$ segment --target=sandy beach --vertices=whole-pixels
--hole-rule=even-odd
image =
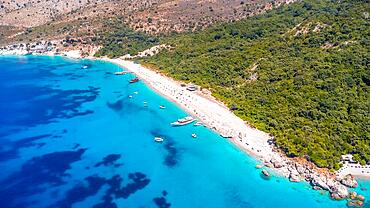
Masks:
[[[152,70],[144,67],[134,62],[121,59],[113,59],[103,58],[102,60],[114,63],[132,72],[138,77],[152,88],[178,105],[207,126],[209,128],[217,132],[226,139],[226,138],[246,153],[255,157],[265,164],[274,161],[282,164],[287,162],[286,156],[273,150],[274,146],[269,143],[272,138],[269,134],[251,127],[227,108],[227,107],[212,97],[210,99],[205,96],[199,91],[193,92],[189,91],[178,82],[170,78]],[[336,175],[341,178],[349,174],[364,178],[370,178],[370,168],[366,166],[344,164],[344,167],[337,171]],[[288,168],[274,168],[277,173],[286,177],[290,177],[293,171]]]
[[[228,139],[240,148],[248,153],[253,155],[262,161],[269,161],[273,158],[278,161],[281,157],[278,153],[274,152],[272,147],[268,142],[271,138],[268,134],[249,126],[241,119],[234,114],[225,106],[218,102],[206,98],[199,94],[202,92],[191,92],[177,82],[169,78],[133,62],[120,59],[109,59],[105,58],[104,60],[117,64],[135,74],[155,90],[168,98],[177,104],[208,127],[219,133],[222,136]]]
[[[335,173],[340,177],[342,177],[349,174],[359,177],[359,178],[370,179],[370,165],[366,165],[362,166],[363,165],[355,164],[345,163],[342,168],[341,168]]]

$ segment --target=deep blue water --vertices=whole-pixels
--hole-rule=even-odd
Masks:
[[[116,76],[112,73],[121,70],[118,66],[100,61],[73,60],[60,57],[14,56],[0,56],[0,169],[0,207],[33,207],[37,208],[50,207],[157,207],[164,208],[169,207],[256,208],[273,207],[328,208],[345,207],[345,201],[338,202],[330,200],[327,194],[312,190],[309,185],[302,183],[290,183],[284,178],[274,177],[269,180],[263,179],[255,166],[258,162],[243,153],[208,128],[190,126],[173,128],[168,123],[186,115],[184,111],[154,92],[142,83],[128,84],[133,75]],[[154,136],[163,136],[166,142],[160,144],[153,141]],[[369,190],[369,181],[363,181],[359,184]],[[358,188],[359,192],[370,198],[369,192]],[[191,137],[192,132],[198,134],[197,140]],[[159,105],[166,105],[166,110],[159,109]],[[81,65],[88,65],[89,69],[82,69]],[[143,102],[148,102],[148,107],[144,107]]]

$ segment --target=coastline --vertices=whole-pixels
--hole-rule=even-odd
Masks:
[[[278,166],[284,166],[283,163],[289,160],[283,153],[276,151],[274,144],[270,142],[274,139],[269,134],[252,127],[246,122],[238,117],[225,105],[209,94],[206,96],[198,90],[194,92],[189,91],[177,81],[160,73],[145,67],[137,63],[119,58],[114,59],[104,58],[98,58],[90,56],[85,59],[96,60],[100,60],[113,63],[133,73],[159,94],[165,97],[175,103],[181,108],[201,122],[208,128],[214,131],[235,145],[244,152],[262,162],[265,166],[273,169],[279,175],[289,178],[291,171]],[[362,166],[368,170],[362,173],[351,164],[345,163],[342,168],[334,173],[341,178],[349,174],[362,179],[370,179],[370,165]],[[66,57],[74,58],[77,55],[69,56]],[[320,173],[324,170],[320,168]]]
[[[191,92],[186,90],[186,88],[181,86],[179,82],[152,70],[130,61],[120,59],[96,58],[91,56],[82,57],[79,50],[56,53],[52,52],[42,53],[37,53],[32,55],[45,55],[47,56],[60,55],[70,58],[77,59],[84,58],[92,60],[98,60],[110,62],[116,64],[133,73],[158,93],[169,99],[190,114],[197,118],[209,128],[215,131],[226,138],[244,152],[260,161],[265,168],[271,169],[279,175],[289,178],[293,182],[297,182],[305,180],[311,184],[314,189],[329,190],[333,199],[341,199],[346,198],[349,194],[347,187],[353,187],[351,184],[344,186],[342,181],[343,175],[338,178],[328,172],[306,163],[302,163],[286,157],[283,153],[275,150],[274,145],[270,142],[272,138],[266,133],[253,128],[230,111],[227,107],[216,100],[207,98],[198,92]],[[20,53],[12,51],[11,55],[25,55],[29,53]]]
[[[261,167],[255,167],[262,170],[272,170],[278,175],[288,178],[292,182],[300,182],[305,180],[316,190],[325,190],[329,192],[332,199],[339,200],[347,198],[350,194],[348,188],[353,188],[359,186],[353,175],[336,175],[330,172],[326,169],[320,169],[310,162],[297,160],[293,158],[289,158],[275,148],[274,144],[270,142],[272,137],[266,133],[251,127],[214,98],[210,99],[199,94],[202,92],[190,92],[178,82],[166,76],[131,61],[123,60],[119,58],[115,59],[101,58],[91,58],[94,60],[100,60],[114,63],[131,72],[157,92],[169,99],[191,115],[195,117],[209,128],[213,130],[231,142],[243,152],[255,158],[262,163]]]
[[[76,202],[71,206],[90,207],[98,204],[107,205],[102,197],[111,193],[110,188],[122,190],[131,184],[137,184],[129,177],[138,172],[144,174],[150,181],[147,186],[131,194],[129,198],[119,198],[112,194],[113,202],[119,207],[156,207],[153,198],[162,197],[164,189],[168,194],[166,200],[173,207],[228,207],[243,208],[251,206],[263,208],[282,207],[294,207],[303,201],[302,208],[322,208],[345,207],[346,200],[338,201],[331,200],[327,192],[314,191],[307,182],[291,183],[285,178],[271,172],[272,178],[265,178],[255,166],[260,163],[255,158],[245,154],[234,145],[206,127],[189,125],[182,127],[171,127],[171,122],[188,114],[168,99],[153,90],[142,81],[134,84],[127,83],[136,76],[130,72],[126,75],[116,76],[114,72],[125,70],[113,63],[97,60],[80,60],[57,56],[0,56],[3,79],[2,96],[16,93],[20,101],[4,100],[8,104],[23,103],[15,110],[9,104],[2,107],[7,117],[11,118],[17,111],[32,116],[31,124],[37,124],[17,132],[7,131],[13,128],[4,121],[4,139],[9,139],[15,149],[23,139],[44,135],[51,135],[35,141],[43,144],[19,149],[19,156],[8,160],[5,156],[1,164],[6,170],[1,181],[8,187],[18,191],[6,191],[1,194],[13,193],[10,198],[16,202],[29,196],[38,207],[48,204],[55,207],[58,202],[68,200],[71,193],[76,194],[75,190],[85,189],[75,195],[82,201]],[[21,183],[12,183],[16,175],[16,181],[24,181],[43,170],[47,171],[55,167],[52,160],[56,157],[46,157],[54,152],[58,153],[58,160],[62,163],[70,159],[65,156],[74,155],[79,151],[82,155],[78,161],[72,163],[67,177],[60,178],[69,185],[56,186],[52,189],[58,190],[58,197],[46,190],[33,191],[26,195],[20,186],[27,188],[49,186],[49,176],[25,185]],[[106,181],[97,192],[90,192],[89,196],[80,198],[90,186],[90,177]],[[24,171],[21,167],[37,158],[45,158],[46,167],[32,163],[34,170]],[[43,123],[46,114],[50,110],[56,113],[52,115],[56,122]],[[111,154],[120,159],[106,165],[102,164]],[[15,117],[20,127],[28,125],[19,122],[25,121],[22,117]],[[160,144],[153,139],[158,136],[165,140]],[[361,186],[370,189],[370,184],[361,181]],[[42,113],[28,110],[38,109],[43,106]],[[195,133],[199,136],[195,139],[190,136]],[[116,181],[117,174],[123,179]],[[68,106],[60,111],[59,106]],[[66,117],[61,117],[65,113],[71,113]],[[365,192],[361,191],[366,197],[370,196]],[[161,110],[160,105],[167,107]],[[75,104],[68,107],[69,102]],[[15,165],[9,167],[8,162]],[[31,97],[29,91],[34,92]]]
[[[195,92],[191,92],[182,87],[178,82],[133,62],[120,59],[111,59],[105,58],[99,59],[93,58],[96,60],[101,60],[113,63],[133,73],[153,89],[160,94],[174,102],[184,110],[206,125],[205,126],[213,130],[222,136],[229,139],[233,144],[262,161],[268,161],[275,157],[277,159],[281,156],[274,152],[272,146],[267,143],[271,138],[268,134],[256,129],[250,127],[242,120],[234,114],[225,106],[204,97]],[[238,138],[240,138],[239,132],[243,135],[239,141]]]

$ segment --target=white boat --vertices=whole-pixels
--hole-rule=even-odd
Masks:
[[[201,122],[197,122],[193,125],[196,126],[202,126],[204,124]]]
[[[136,92],[135,90],[134,94],[138,94],[137,90]]]
[[[119,71],[121,72],[116,72],[113,74],[118,75],[124,75],[128,73],[127,71]]]
[[[179,119],[175,122],[171,123],[172,126],[181,126],[189,124],[195,121],[197,119],[192,118],[194,117],[188,116],[187,117]]]
[[[261,171],[264,176],[269,177],[270,177],[270,175],[268,171],[267,170],[263,170]]]
[[[197,138],[197,136],[194,132],[192,135],[193,138]]]
[[[156,142],[163,142],[165,140],[163,138],[159,137],[155,137],[154,140]]]
[[[232,136],[230,135],[221,133],[220,135],[224,138],[232,138]]]
[[[132,98],[134,96],[130,95],[129,94],[129,98]]]
[[[189,84],[186,89],[189,91],[194,91],[198,90],[198,87],[197,86],[193,84]]]
[[[161,109],[165,109],[167,107],[160,105],[159,108]]]

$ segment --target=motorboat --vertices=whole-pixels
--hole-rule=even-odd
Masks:
[[[165,109],[167,107],[160,105],[159,108],[161,109]]]
[[[156,142],[163,142],[165,140],[161,137],[155,137],[154,140]]]
[[[270,177],[270,175],[268,171],[266,170],[262,170],[261,172],[264,176],[269,177]]]
[[[193,125],[196,126],[202,126],[204,124],[201,122],[197,122]]]
[[[124,71],[119,71],[121,72],[116,72],[113,74],[118,75],[124,75],[130,72]]]
[[[194,132],[192,135],[193,138],[197,138],[197,136]]]
[[[220,135],[224,138],[232,138],[232,136],[227,134],[221,133]]]
[[[181,126],[189,124],[195,121],[197,119],[192,118],[194,117],[188,116],[180,119],[179,119],[175,122],[171,123],[172,126]]]
[[[189,91],[194,91],[198,90],[198,87],[197,86],[193,84],[189,84],[186,89]]]
[[[139,81],[139,79],[137,78],[133,78],[135,79],[132,79],[128,82],[131,83],[135,83]]]

